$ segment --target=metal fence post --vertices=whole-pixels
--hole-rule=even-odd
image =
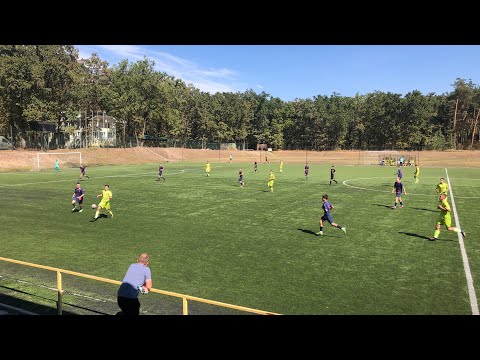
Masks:
[[[57,303],[57,315],[62,315],[62,291],[63,293],[62,286],[62,275],[60,271],[57,271],[57,296],[58,294]]]
[[[186,298],[184,297],[182,298],[183,306],[183,315],[188,315],[188,303]]]

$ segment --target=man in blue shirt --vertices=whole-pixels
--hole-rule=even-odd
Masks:
[[[330,211],[334,208],[333,205],[328,202],[328,196],[329,195],[325,194],[322,197],[323,204],[322,205],[322,209],[324,210],[324,214],[319,221],[320,229],[321,230],[315,234],[318,235],[323,235],[323,221],[327,221],[333,226],[341,230],[345,233],[346,233],[346,228],[344,225],[343,227],[333,222],[333,220]]]
[[[130,265],[118,291],[117,302],[122,311],[117,313],[117,315],[129,315],[134,316],[139,315],[140,309],[140,303],[138,300],[138,293],[146,294],[152,287],[151,271],[148,265],[150,256],[146,253],[143,253],[138,256],[136,263]]]

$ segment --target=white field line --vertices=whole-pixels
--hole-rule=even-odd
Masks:
[[[144,177],[149,176],[154,177],[158,176],[158,172],[149,172],[147,173],[139,173],[119,175],[115,175],[97,176],[93,179],[111,178],[130,177]],[[46,181],[43,181],[27,183],[0,185],[0,187],[13,187],[18,186],[31,185],[51,183],[68,182],[76,181],[79,179],[77,178],[73,179],[57,180]],[[177,174],[181,174],[185,172],[187,170],[181,170],[178,172],[173,172],[175,173],[170,172],[169,171],[168,176]]]
[[[95,176],[94,180],[95,179],[109,178],[130,177],[138,177],[151,176],[155,177],[158,176],[158,171],[154,171],[152,172],[138,173],[134,173],[119,175],[115,175]],[[79,177],[72,179],[43,181],[28,183],[14,184],[0,185],[0,189],[2,187],[11,187],[27,185],[43,184],[48,183],[68,182],[77,181]],[[168,176],[172,175],[185,173],[187,171],[201,169],[203,168],[188,168],[186,169],[179,169],[178,172],[168,172],[167,174]],[[220,168],[225,168],[225,166],[215,166],[214,170]]]
[[[471,306],[472,311],[472,315],[479,315],[479,310],[475,290],[473,282],[473,278],[471,273],[468,259],[463,239],[463,236],[459,233],[457,233],[459,241],[463,263],[467,281],[468,290]],[[450,194],[451,201],[457,228],[461,228],[460,225],[454,199],[452,188],[451,186],[447,168],[445,168]]]
[[[358,180],[380,179],[390,178],[392,177],[370,177],[368,178],[361,178],[347,179],[342,182],[342,184],[348,187],[354,188],[356,189],[370,191],[387,193],[391,193],[391,191],[387,190],[371,189],[352,185],[348,184],[348,182]],[[438,197],[438,194],[426,194],[412,193],[409,191],[408,195],[411,196]],[[466,197],[458,196],[458,198],[467,199],[476,199],[480,198],[480,197]],[[431,178],[437,178],[435,177],[428,177]],[[475,180],[473,179],[467,179],[470,180]]]
[[[145,147],[145,149],[160,157],[166,161],[172,162],[173,161],[169,160],[163,156],[150,149],[147,147]]]

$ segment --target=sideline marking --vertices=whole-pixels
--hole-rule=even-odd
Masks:
[[[471,306],[472,311],[472,315],[479,315],[479,311],[473,280],[465,247],[463,237],[460,233],[457,233],[459,241],[463,263],[466,276],[468,290]],[[459,221],[454,199],[452,188],[451,186],[447,168],[445,168],[450,194],[450,196],[457,228],[461,228]]]
[[[388,179],[392,177],[370,177],[368,178],[358,178],[348,179],[343,181],[342,184],[348,187],[363,190],[378,192],[391,193],[391,191],[375,189],[366,188],[352,185],[348,184],[347,182],[358,180],[380,179]],[[435,194],[429,194],[413,193],[409,192],[409,197],[410,195],[417,196],[436,197],[439,195]],[[480,197],[475,197],[477,196],[470,197],[458,196],[458,198],[467,199],[480,199]],[[477,179],[459,178],[458,179],[476,180]],[[430,178],[438,178],[436,177],[427,177]]]

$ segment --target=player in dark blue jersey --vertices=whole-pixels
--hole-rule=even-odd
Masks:
[[[330,171],[330,182],[329,184],[330,186],[333,180],[337,185],[337,181],[334,179],[334,175],[336,170],[335,169],[333,164]]]
[[[397,178],[400,178],[398,179],[402,180],[403,174],[403,173],[400,167],[399,167],[396,174]]]
[[[392,193],[396,193],[395,202],[393,207],[392,205],[392,209],[396,209],[398,201],[399,203],[400,201],[400,208],[403,208],[403,202],[401,197],[402,193],[406,195],[407,195],[406,190],[406,189],[402,183],[401,184],[401,179],[397,177],[397,179],[393,186]]]
[[[305,179],[308,179],[309,169],[309,167],[308,162],[307,162],[304,169]]]
[[[82,164],[81,163],[80,168],[81,173],[80,175],[79,182],[83,177],[87,177],[89,180],[89,176],[85,174],[85,169],[86,167]]]
[[[320,229],[321,230],[315,234],[318,235],[323,235],[323,221],[327,221],[333,226],[341,230],[345,233],[346,233],[346,227],[343,226],[343,227],[333,222],[332,216],[330,211],[334,208],[332,204],[328,202],[328,196],[329,195],[325,194],[322,197],[323,205],[322,203],[322,208],[324,212],[324,214],[319,221]]]
[[[159,166],[159,170],[158,168],[159,173],[158,176],[157,181],[161,180],[160,179],[161,177],[164,181],[166,180],[163,176],[163,174],[164,168],[162,164],[160,162]]]
[[[79,182],[78,184],[77,182],[76,187],[72,196],[72,207],[73,205],[72,211],[73,213],[76,209],[76,205],[77,201],[79,205],[79,212],[82,212],[83,210],[83,206],[82,206],[84,198],[85,193],[83,189],[81,187]]]
[[[258,170],[258,164],[256,160],[254,162],[254,172],[257,172]]]
[[[239,177],[238,181],[239,181],[241,187],[243,187],[244,183],[243,178],[243,172],[241,168],[239,170]]]

